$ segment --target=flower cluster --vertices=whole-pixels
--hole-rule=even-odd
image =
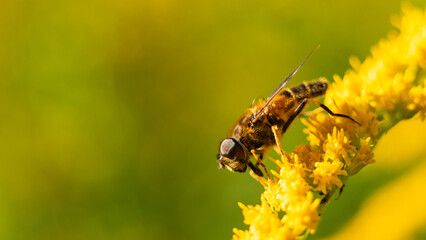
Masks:
[[[372,151],[380,136],[401,120],[410,118],[417,114],[424,120],[426,109],[426,78],[424,73],[426,66],[426,11],[404,6],[402,17],[392,21],[399,30],[399,34],[393,34],[371,49],[371,55],[363,63],[355,57],[349,58],[353,70],[348,71],[343,78],[334,75],[335,83],[331,85],[326,94],[324,102],[333,112],[351,116],[355,121],[346,118],[334,117],[322,112],[302,121],[308,127],[303,131],[308,134],[309,145],[299,145],[292,153],[283,155],[280,160],[275,161],[279,171],[272,171],[273,179],[256,178],[266,188],[261,197],[261,205],[247,206],[240,203],[245,219],[245,224],[250,226],[247,231],[235,229],[233,239],[293,239],[315,232],[321,214],[327,204],[333,199],[334,193],[341,189],[348,177],[355,174],[367,165],[374,162],[374,155]],[[285,213],[281,218],[279,212]]]
[[[265,187],[265,191],[261,197],[261,205],[251,206],[245,206],[241,203],[238,204],[242,208],[246,224],[250,225],[249,231],[245,231],[234,229],[234,239],[295,239],[295,237],[302,234],[307,230],[312,234],[315,230],[319,220],[319,216],[317,209],[320,203],[321,199],[315,199],[311,187],[305,180],[306,174],[306,167],[298,161],[298,155],[292,154],[290,160],[284,155],[282,160],[275,161],[280,170],[279,172],[273,171],[274,179],[269,181],[263,178],[258,178],[259,182]],[[277,212],[287,212],[280,220]],[[268,231],[264,231],[266,227]]]
[[[372,55],[362,63],[355,57],[350,57],[350,63],[353,69],[348,71],[342,79],[337,76],[333,76],[336,83],[331,86],[325,99],[325,104],[331,105],[335,103],[341,104],[349,102],[357,109],[367,109],[372,112],[376,113],[379,119],[385,121],[382,127],[381,132],[389,129],[392,125],[403,119],[410,118],[419,111],[423,119],[425,115],[426,96],[425,79],[423,72],[426,67],[426,19],[425,12],[419,9],[415,9],[409,6],[404,6],[402,18],[393,18],[393,24],[400,30],[399,34],[395,33],[391,34],[387,39],[381,40],[377,46],[373,47],[371,51]],[[335,106],[340,110],[341,106]]]
[[[251,226],[248,231],[234,229],[234,234],[233,239],[294,239],[294,235],[290,231],[288,227],[284,224],[278,216],[278,213],[271,208],[266,200],[261,196],[261,205],[251,206],[245,206],[241,203],[238,204],[242,208],[244,217],[245,218],[244,223]]]

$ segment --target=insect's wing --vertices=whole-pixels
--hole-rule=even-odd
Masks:
[[[320,46],[319,44],[305,59],[288,77],[284,80],[270,96],[266,102],[255,116],[253,120],[252,121],[253,124],[257,119],[271,102],[275,97],[284,87],[287,83],[298,71],[304,64]]]

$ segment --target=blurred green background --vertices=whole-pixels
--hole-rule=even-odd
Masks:
[[[268,96],[283,79],[320,43],[321,47],[296,76],[292,83],[324,76],[331,80],[334,73],[342,76],[349,67],[348,57],[354,55],[363,60],[369,53],[369,49],[393,29],[389,17],[400,13],[400,2],[379,0],[359,1],[240,1],[182,1],[172,0],[144,1],[89,1],[15,0],[0,3],[0,135],[0,239],[231,239],[233,226],[244,230],[243,217],[237,203],[257,204],[263,188],[248,175],[219,171],[216,160],[218,145],[238,116],[259,96]],[[365,190],[365,186],[379,170],[365,170],[336,204],[337,211],[326,213],[315,237],[322,237],[338,231],[372,190]],[[283,139],[284,150],[290,151],[298,144],[307,141],[300,122],[296,122]],[[384,172],[368,189],[372,189],[399,173],[393,170]],[[411,4],[424,8],[424,2],[415,0]]]

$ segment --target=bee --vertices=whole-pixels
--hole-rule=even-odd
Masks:
[[[305,82],[292,88],[284,88],[287,83],[307,60],[318,48],[318,45],[303,61],[277,88],[265,102],[265,100],[256,102],[242,114],[231,129],[228,136],[220,143],[218,161],[220,169],[227,168],[231,171],[242,172],[246,172],[247,166],[257,175],[263,178],[263,173],[259,167],[259,165],[264,169],[269,178],[269,174],[263,162],[263,156],[272,146],[276,145],[282,155],[282,149],[280,144],[280,140],[295,119],[300,115],[302,111],[308,103],[313,103],[323,109],[332,116],[345,118],[359,125],[359,123],[349,116],[332,112],[329,108],[313,99],[324,95],[328,86],[328,82],[324,79],[309,82]],[[253,164],[250,159],[253,155],[257,162]]]

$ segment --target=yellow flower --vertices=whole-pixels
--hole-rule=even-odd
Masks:
[[[348,155],[353,153],[355,149],[355,147],[351,145],[349,140],[346,136],[342,128],[339,132],[335,126],[333,130],[332,135],[328,134],[327,139],[323,146],[323,150],[325,153],[324,162],[327,162],[327,160],[337,161],[342,157],[348,166],[349,164],[350,166],[351,161]]]
[[[279,219],[277,212],[273,211],[262,195],[261,200],[261,205],[251,206],[246,206],[240,202],[239,205],[241,209],[242,207],[244,218],[245,218],[244,223],[250,225],[249,230],[243,231],[244,230],[233,229],[234,235],[232,240],[255,239],[274,239],[278,240],[283,239],[295,239],[295,235],[293,235],[289,228]]]
[[[276,211],[286,211],[287,207],[302,200],[306,197],[306,193],[312,188],[305,180],[305,169],[303,165],[298,161],[298,156],[294,154],[290,156],[294,158],[290,161],[285,156],[281,161],[277,161],[281,166],[279,173],[272,170],[273,175],[277,177],[274,181],[270,181],[265,187],[265,198],[271,205]],[[290,165],[289,162],[294,162],[294,164]]]
[[[409,93],[410,102],[412,102],[406,107],[410,110],[416,110],[420,112],[420,116],[423,121],[425,119],[426,105],[426,88],[423,82],[423,86],[417,86],[411,89]],[[424,78],[425,82],[426,78]]]
[[[287,208],[286,214],[283,218],[283,222],[292,230],[294,235],[297,236],[302,234],[306,231],[313,233],[315,232],[317,225],[319,221],[319,217],[317,209],[321,201],[320,199],[313,199],[313,193],[309,191],[307,195],[300,201],[294,203]]]
[[[262,203],[261,205],[247,207],[242,204],[239,204],[243,211],[245,219],[244,223],[251,226],[248,231],[243,231],[234,229],[234,239],[291,239],[307,231],[313,233],[315,230],[319,220],[319,215],[317,209],[321,200],[313,198],[312,188],[305,179],[307,170],[304,163],[300,161],[298,154],[291,154],[288,156],[282,156],[281,160],[276,161],[279,168],[279,172],[271,171],[276,178],[270,181],[260,180],[265,187],[265,191],[262,195],[261,199]],[[278,213],[280,211],[288,213],[282,219],[278,219]],[[258,224],[268,224],[267,228]]]
[[[321,161],[322,155],[321,150],[317,148],[312,148],[311,146],[304,144],[297,146],[293,152],[294,154],[298,156],[298,158],[303,160],[307,169],[311,170],[315,169],[315,165],[316,163]]]
[[[308,127],[303,131],[308,134],[308,139],[312,147],[313,146],[322,147],[324,143],[329,139],[328,135],[333,133],[334,129],[343,129],[348,139],[352,142],[357,143],[361,137],[370,137],[375,138],[379,132],[379,122],[377,119],[377,115],[368,108],[362,108],[360,107],[356,108],[345,101],[337,105],[336,103],[332,102],[327,105],[331,110],[351,117],[357,121],[361,126],[346,118],[339,118],[333,117],[325,113],[318,114],[313,116],[309,119],[301,119],[302,123]],[[340,78],[336,77],[338,83],[330,85],[330,88],[337,88],[344,83],[338,84]]]
[[[372,56],[368,57],[362,64],[356,57],[351,57],[350,62],[354,70],[349,70],[342,79],[336,76],[334,78],[337,83],[330,86],[325,99],[325,104],[349,102],[358,109],[367,109],[378,114],[386,121],[396,122],[404,118],[411,117],[419,111],[424,111],[425,107],[422,100],[422,96],[424,96],[424,89],[412,90],[419,84],[416,78],[419,72],[419,68],[424,69],[426,65],[426,16],[422,10],[416,9],[409,6],[403,6],[403,17],[393,21],[394,25],[400,29],[400,35],[394,34],[390,35],[388,39],[380,41],[378,45],[372,48]]]
[[[319,185],[313,190],[320,191],[325,194],[327,193],[327,190],[331,190],[334,184],[335,185],[340,188],[343,184],[341,180],[339,179],[339,175],[347,175],[346,171],[342,169],[344,165],[341,161],[326,161],[322,162],[317,162],[315,165],[316,168],[310,176],[314,179],[313,184]]]
[[[281,156],[281,160],[274,161],[277,165],[279,171],[271,171],[274,179],[255,178],[264,186],[265,190],[261,197],[261,205],[249,206],[239,205],[243,209],[244,221],[250,228],[246,231],[234,229],[233,239],[293,239],[297,237],[306,237],[308,233],[314,233],[320,216],[337,191],[343,186],[345,180],[358,172],[365,166],[374,162],[372,150],[382,135],[401,120],[413,117],[417,112],[424,119],[426,110],[426,98],[425,77],[421,78],[421,73],[426,67],[426,15],[424,11],[405,6],[402,18],[392,20],[396,27],[400,29],[400,33],[389,35],[388,39],[382,40],[371,51],[371,56],[361,63],[359,59],[351,56],[350,61],[353,70],[348,70],[342,78],[334,76],[335,83],[331,84],[325,96],[324,103],[334,112],[352,117],[359,125],[347,118],[333,117],[323,111],[301,121],[308,127],[303,131],[308,134],[309,145],[304,144],[297,147],[292,153]]]
[[[357,153],[352,162],[352,164],[347,167],[347,171],[349,175],[353,175],[357,173],[364,167],[368,164],[374,163],[374,154],[372,150],[373,145],[371,143],[371,138],[367,138],[366,140],[362,141],[361,146]]]

